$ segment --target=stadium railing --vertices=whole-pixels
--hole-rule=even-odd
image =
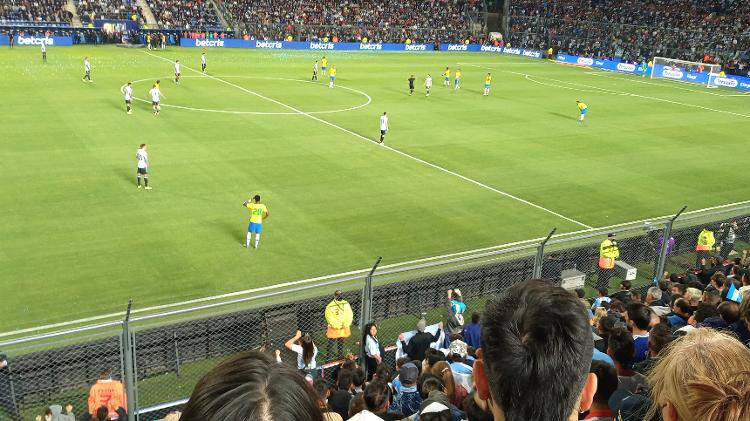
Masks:
[[[6,374],[0,374],[0,418],[32,420],[48,405],[73,403],[77,415],[86,408],[88,390],[103,370],[112,370],[114,379],[122,380],[128,390],[130,419],[154,420],[183,405],[198,380],[221,360],[244,350],[259,349],[272,353],[279,348],[284,364],[296,364],[296,355],[283,347],[298,329],[311,335],[318,349],[318,368],[314,374],[333,381],[341,355],[327,352],[325,309],[335,290],[341,290],[355,313],[351,336],[344,342],[344,353],[361,354],[361,328],[369,321],[378,323],[380,341],[385,347],[384,361],[395,363],[398,335],[413,330],[417,321],[424,316],[428,325],[447,319],[447,290],[460,287],[467,307],[465,318],[469,320],[472,312],[482,310],[487,299],[516,283],[532,277],[543,277],[571,289],[583,286],[591,296],[600,276],[597,263],[600,243],[612,232],[619,243],[620,263],[609,281],[613,292],[623,279],[630,279],[635,287],[644,290],[661,277],[661,271],[684,271],[684,262],[694,262],[697,234],[706,226],[718,233],[722,222],[738,221],[736,251],[750,242],[750,203],[740,203],[635,222],[555,235],[554,230],[547,236],[495,247],[381,266],[356,271],[168,305],[153,309],[134,309],[114,318],[90,318],[86,325],[70,328],[66,323],[24,331],[25,336],[0,333],[0,351],[7,355],[9,364]],[[660,238],[676,239],[663,253]]]

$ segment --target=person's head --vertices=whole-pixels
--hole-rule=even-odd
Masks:
[[[367,336],[371,336],[373,337],[377,336],[377,325],[374,323],[369,323],[365,325],[364,334],[364,339],[368,338],[367,337]]]
[[[662,297],[662,290],[658,287],[650,287],[647,291],[647,293],[645,299],[645,303],[649,305],[653,303],[655,301],[660,301]]]
[[[324,409],[327,405],[327,400],[330,395],[330,391],[326,384],[324,379],[318,377],[313,384],[313,388],[318,398],[319,405]]]
[[[724,286],[727,280],[724,274],[720,272],[717,272],[711,276],[710,283],[710,285],[719,290],[721,290]]]
[[[460,340],[455,340],[450,343],[449,350],[449,355],[455,358],[456,357],[462,360],[467,357],[467,344]]]
[[[586,294],[586,292],[584,288],[577,288],[575,291],[576,294],[579,299],[584,299]]]
[[[649,382],[652,386],[653,414],[661,412],[664,421],[730,421],[750,419],[750,389],[747,385],[747,380],[750,376],[750,350],[731,336],[706,328],[695,330],[676,340],[666,349],[666,353],[653,368],[649,375]]]
[[[432,366],[433,366],[438,362],[445,360],[445,355],[441,352],[432,348],[428,348],[425,352],[425,357],[422,363],[422,371],[426,372],[430,371]]]
[[[132,86],[132,82],[128,82],[127,85],[127,86],[131,87],[129,86]]]
[[[417,366],[411,362],[402,365],[399,371],[399,379],[402,385],[407,387],[411,387],[415,386],[419,375],[419,370]]]
[[[406,356],[404,357],[398,358],[396,361],[396,370],[399,371],[401,367],[405,364],[412,361],[411,360],[408,356]]]
[[[107,406],[101,405],[103,406],[98,407],[96,411],[95,416],[97,421],[104,421],[108,419],[109,410]]]
[[[642,302],[642,297],[640,291],[636,290],[632,290],[630,295],[631,299],[632,302],[636,302],[638,303]]]
[[[389,386],[385,381],[379,380],[374,380],[368,384],[363,393],[365,405],[368,410],[374,413],[382,413],[387,411],[390,404],[389,399]]]
[[[625,369],[631,368],[635,350],[634,345],[634,340],[632,334],[625,329],[619,328],[615,328],[609,335],[607,354],[618,364]]]
[[[721,291],[709,285],[709,286],[705,288],[702,294],[701,301],[703,303],[707,303],[716,306],[721,302]]]
[[[731,324],[735,322],[740,319],[740,315],[739,306],[737,303],[730,301],[724,301],[718,305],[717,309],[720,316],[727,324]]]
[[[424,332],[426,328],[426,322],[424,318],[423,318],[419,320],[416,325],[416,330],[421,333],[422,332]]]
[[[343,391],[348,391],[351,389],[354,382],[354,371],[350,370],[343,369],[339,371],[337,382],[337,389]]]
[[[622,280],[620,284],[620,290],[627,291],[628,291],[631,289],[632,285],[631,281],[626,280]]]
[[[469,421],[494,421],[494,417],[492,413],[487,411],[480,406],[477,402],[480,398],[481,394],[477,391],[473,391],[464,399],[463,404],[463,409],[466,414],[466,419]]]
[[[323,421],[316,394],[299,373],[291,367],[279,364],[271,357],[256,350],[239,354],[223,362],[203,376],[196,386],[181,416],[181,421],[220,421],[236,419],[251,419],[269,421],[277,420],[314,421]]]
[[[179,63],[179,60],[176,60],[175,63]]]
[[[108,380],[112,378],[112,369],[105,369],[101,371],[99,375],[99,380]]]
[[[700,323],[709,318],[719,315],[717,307],[712,305],[708,303],[700,303],[694,311],[692,318],[696,323]]]
[[[700,302],[702,296],[702,292],[699,288],[688,287],[686,292],[684,298],[689,301],[691,305],[697,305],[699,301]]]
[[[352,379],[353,385],[355,389],[360,388],[363,386],[367,378],[367,375],[363,368],[359,367],[352,372],[353,375]]]
[[[389,383],[393,378],[393,372],[391,368],[388,364],[383,362],[376,367],[375,376],[377,376],[377,379],[383,380]]]
[[[439,377],[444,387],[445,392],[451,402],[454,401],[455,395],[455,382],[450,366],[446,361],[440,361],[435,364],[431,366],[430,372],[434,375]]]
[[[342,300],[343,296],[343,292],[340,290],[336,290],[334,293],[334,299],[337,300]]]
[[[677,294],[683,297],[686,291],[687,287],[685,284],[679,283],[676,283],[672,284],[671,289],[672,294]]]
[[[615,368],[605,362],[599,361],[593,361],[590,368],[590,372],[596,375],[597,379],[597,389],[593,401],[593,403],[601,407],[608,407],[608,402],[611,396],[618,387],[618,377]]]
[[[691,307],[689,302],[683,298],[680,298],[675,301],[672,309],[674,313],[686,319],[692,315],[693,311]]]
[[[309,364],[312,360],[314,355],[315,350],[315,346],[312,338],[309,333],[305,333],[299,340],[299,343],[303,350],[303,359],[305,364]]]
[[[445,392],[444,386],[440,377],[429,373],[422,376],[420,386],[419,388],[420,394],[423,400],[428,398],[430,393],[435,390],[442,392]]]
[[[628,327],[632,330],[642,330],[640,331],[648,330],[651,318],[651,315],[649,307],[641,303],[634,302],[627,305],[627,319]]]
[[[605,287],[600,287],[597,289],[599,297],[604,297],[608,296],[609,293],[607,288]]]
[[[140,144],[140,149],[141,149],[145,150],[147,147],[148,146],[144,143],[142,144]]]
[[[624,318],[624,316],[626,312],[626,304],[619,300],[613,300],[610,306],[610,312],[618,316],[619,317]]]
[[[254,202],[256,203],[260,203],[261,199],[261,196],[256,194],[253,198]]]
[[[480,313],[476,312],[473,312],[471,318],[471,323],[476,324],[478,324],[480,321],[481,316]]]
[[[496,418],[509,421],[539,419],[553,420],[565,420],[590,407],[596,387],[596,377],[588,372],[593,352],[593,342],[586,310],[579,300],[564,289],[541,280],[531,280],[514,285],[487,303],[482,322],[483,326],[481,339],[483,360],[474,363],[474,376],[478,388],[489,395],[489,404]]]
[[[591,320],[591,325],[598,328],[601,319],[607,316],[607,311],[608,310],[603,307],[598,307],[593,314],[593,316]]]
[[[383,116],[384,116],[388,113],[385,112],[383,112]]]
[[[651,329],[649,336],[649,341],[648,348],[652,357],[658,356],[662,351],[672,340],[673,336],[669,327],[665,324],[658,324]]]
[[[349,404],[348,413],[348,417],[350,418],[359,413],[366,408],[364,397],[363,393],[355,396],[350,399]]]
[[[452,421],[452,416],[450,408],[444,404],[439,402],[430,402],[426,407],[421,410],[419,414],[420,420],[425,421]]]
[[[662,279],[664,280],[659,281],[658,286],[660,290],[664,293],[669,293],[670,291],[670,281],[666,280]]]

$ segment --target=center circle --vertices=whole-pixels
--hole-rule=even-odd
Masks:
[[[351,111],[368,106],[372,102],[372,98],[365,92],[352,88],[337,84],[335,89],[343,89],[358,94],[366,99],[366,101],[358,105],[346,108],[318,111],[305,111],[273,112],[251,111],[223,110],[193,107],[162,103],[161,106],[165,107],[190,111],[243,115],[271,115],[328,114],[346,112]],[[219,81],[225,79],[248,79],[285,81],[317,85],[317,83],[312,81],[306,80],[276,77],[233,76],[212,76]],[[157,77],[135,80],[131,82],[134,85],[139,83],[161,79],[170,80],[172,77]],[[200,76],[181,76],[181,79],[188,78],[212,78],[201,74]],[[141,98],[133,97],[133,99],[145,103],[151,104],[151,101]],[[119,91],[123,92],[125,85],[123,85]]]

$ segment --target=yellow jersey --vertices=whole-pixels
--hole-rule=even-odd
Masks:
[[[585,103],[581,102],[580,101],[577,105],[580,111],[581,110],[587,109],[587,105]]]
[[[330,76],[336,76],[337,70],[336,68],[331,68],[330,72]]]
[[[487,85],[490,85],[492,81],[492,76],[486,76],[485,80],[485,84]]]
[[[249,222],[253,223],[262,224],[263,218],[268,212],[266,206],[262,204],[258,203],[253,203],[251,202],[246,205],[250,212],[250,220]]]
[[[327,67],[328,60],[324,58],[324,59],[321,60],[321,66],[323,67]]]
[[[446,79],[450,77],[450,72],[451,74],[450,70],[445,70],[444,75],[444,76]]]
[[[455,79],[460,79],[462,74],[461,71],[456,71],[455,75]]]

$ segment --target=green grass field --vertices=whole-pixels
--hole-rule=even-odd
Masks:
[[[750,121],[750,96],[724,90],[561,66],[544,61],[477,53],[330,53],[330,62],[338,67],[337,88],[328,90],[326,81],[308,83],[316,52],[208,50],[208,77],[198,73],[200,49],[174,49],[152,53],[109,46],[50,48],[44,65],[37,48],[0,49],[3,165],[0,265],[3,307],[0,332],[124,310],[129,297],[139,308],[368,267],[378,255],[392,263],[544,236],[552,227],[567,232],[667,214],[687,204],[693,210],[746,199],[750,190],[738,177]],[[242,248],[248,218],[241,201],[260,193],[270,211],[259,251]],[[132,80],[137,98],[145,99],[154,79],[161,79],[164,98],[161,116],[153,117],[146,102],[136,102],[133,115],[126,115],[120,87]],[[135,189],[135,151],[141,142],[149,145],[152,191]],[[463,69],[461,91],[441,87],[444,66]],[[379,116],[386,110],[391,120],[385,147],[377,145]],[[81,82],[83,56],[91,57],[94,84]],[[178,87],[171,80],[173,59],[182,61],[184,79]],[[584,125],[577,124],[577,98],[591,107]],[[484,73],[495,75],[491,96],[482,97]],[[432,96],[425,97],[421,82],[429,72],[435,80]],[[410,98],[406,80],[413,73],[418,79],[418,91]]]

